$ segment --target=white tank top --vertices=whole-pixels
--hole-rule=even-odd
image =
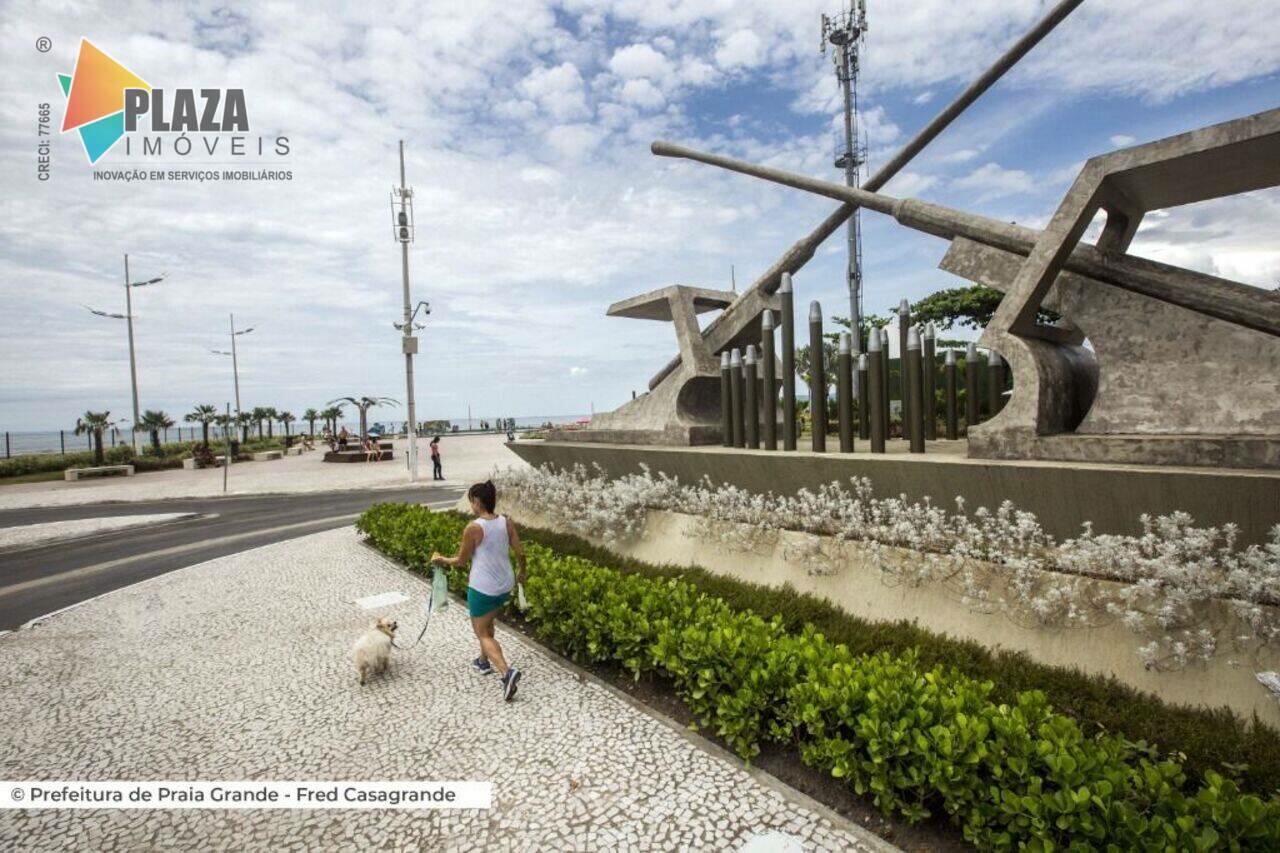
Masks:
[[[486,595],[496,596],[509,592],[514,585],[515,579],[509,556],[509,540],[505,516],[499,515],[492,519],[477,518],[474,523],[480,526],[483,537],[473,556],[469,577],[469,586]]]

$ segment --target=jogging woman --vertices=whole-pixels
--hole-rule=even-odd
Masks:
[[[515,526],[507,517],[495,514],[497,495],[492,480],[470,486],[467,496],[476,519],[467,525],[457,554],[450,558],[436,551],[431,558],[433,563],[453,567],[471,563],[467,595],[467,602],[473,628],[480,645],[480,656],[471,664],[478,673],[487,674],[496,669],[500,676],[505,700],[510,701],[515,694],[522,673],[515,667],[508,664],[494,634],[494,623],[498,610],[506,603],[516,582],[524,583],[526,570],[526,556]],[[514,549],[520,568],[518,577],[513,573],[509,553]]]

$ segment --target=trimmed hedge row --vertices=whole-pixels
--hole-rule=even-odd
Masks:
[[[106,464],[133,464],[137,473],[182,467],[182,459],[191,456],[200,441],[185,441],[163,444],[158,455],[149,442],[142,446],[142,453],[135,453],[131,445],[126,444],[104,447],[104,460]],[[63,470],[74,467],[91,467],[94,463],[93,451],[78,451],[66,454],[25,454],[0,461],[0,478]],[[251,453],[283,447],[283,438],[255,438],[241,445],[241,454],[246,460]],[[212,442],[215,452],[221,442]]]
[[[754,757],[763,741],[796,743],[803,761],[846,781],[855,792],[871,794],[880,808],[917,822],[941,807],[976,846],[986,849],[1280,849],[1280,800],[1264,801],[1210,770],[1199,787],[1189,784],[1180,762],[1161,757],[1153,747],[1109,733],[1086,736],[1073,720],[1054,712],[1041,691],[1025,691],[1011,704],[991,701],[992,685],[945,666],[924,667],[914,652],[857,655],[808,626],[798,632],[788,630],[779,616],[769,620],[734,608],[685,581],[626,574],[530,542],[527,619],[540,639],[574,660],[617,664],[638,678],[649,672],[667,677],[698,720],[744,758]],[[420,571],[426,568],[432,550],[455,550],[465,520],[412,505],[380,504],[365,512],[356,525],[381,551]],[[451,586],[466,586],[461,572],[451,577]]]

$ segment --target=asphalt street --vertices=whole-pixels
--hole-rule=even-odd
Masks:
[[[13,630],[32,619],[114,590],[176,569],[268,544],[350,524],[360,512],[377,502],[404,501],[443,506],[452,505],[464,490],[460,486],[422,486],[391,490],[362,490],[299,494],[170,499],[159,501],[0,510],[0,528],[63,520],[165,513],[197,513],[201,516],[152,526],[100,533],[77,539],[29,547],[0,549],[0,631]]]

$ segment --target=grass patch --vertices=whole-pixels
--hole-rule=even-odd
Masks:
[[[34,473],[4,477],[0,477],[0,486],[13,485],[28,483],[51,481],[59,480],[63,479],[64,475],[62,471],[43,471]]]

